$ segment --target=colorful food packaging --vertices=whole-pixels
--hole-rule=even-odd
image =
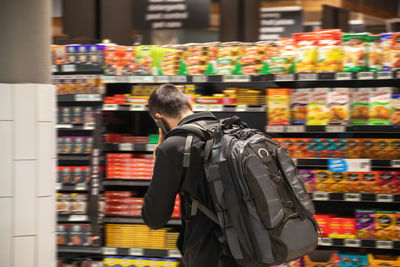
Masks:
[[[370,125],[390,125],[391,100],[391,96],[392,88],[388,87],[378,87],[376,88],[371,88],[370,95],[370,99],[369,122]]]
[[[367,62],[368,44],[367,46],[368,38],[368,34],[364,33],[347,33],[343,35],[344,57],[344,71],[348,72],[357,71],[367,71]]]
[[[378,186],[379,184],[378,191],[375,193],[382,193],[386,194],[391,193],[395,194],[397,190],[396,190],[398,185],[396,179],[396,174],[398,174],[394,171],[379,171],[378,174]]]
[[[327,99],[329,88],[311,88],[310,91],[310,103],[308,104],[307,111],[307,125],[327,125],[329,120],[329,115],[328,111],[327,106],[328,99]]]
[[[317,222],[321,231],[321,236],[324,237],[328,237],[330,228],[329,230],[330,221],[332,218],[332,216],[331,215],[327,215],[317,214],[312,216],[314,217],[314,218]]]
[[[136,47],[135,56],[135,63],[137,67],[135,71],[136,76],[137,75],[152,75],[153,73],[153,66],[156,62],[153,62],[153,58],[154,46],[138,46]]]
[[[330,191],[333,192],[345,192],[345,187],[347,183],[347,173],[345,172],[332,172],[331,175],[331,179],[332,183],[330,187]]]
[[[391,139],[376,139],[375,142],[375,158],[380,159],[390,159],[392,146],[391,147],[390,140]]]
[[[346,138],[346,157],[349,158],[361,158],[362,152],[362,144],[361,139],[352,138],[348,138],[347,140]]]
[[[369,110],[370,92],[370,88],[352,88],[351,91],[351,107],[350,105],[351,113],[351,124],[354,125],[368,125]]]
[[[396,219],[394,215],[394,212],[388,211],[377,211],[375,215],[376,221],[375,225],[376,233],[375,238],[376,236],[376,240],[393,240],[396,227],[395,222],[396,224]]]
[[[297,158],[303,158],[307,157],[307,150],[306,152],[307,147],[307,143],[308,143],[310,139],[306,138],[297,138],[293,140],[293,144],[292,157]]]
[[[281,89],[267,89],[267,99],[268,119],[268,125],[289,125],[289,105],[290,89],[279,88]]]
[[[390,56],[391,60],[391,68],[392,70],[396,70],[400,68],[400,33],[394,33],[392,34],[391,47],[391,52]]]
[[[295,33],[294,38],[296,47],[295,62],[295,67],[296,73],[310,73],[315,72],[316,68],[316,64],[318,56],[318,38],[316,33]]]
[[[392,37],[392,33],[382,33],[381,36],[382,57],[382,71],[387,71],[391,70],[391,53]]]
[[[330,219],[329,228],[329,233],[328,237],[333,238],[351,238],[349,239],[355,238],[355,219],[351,218],[345,218],[335,217],[337,218],[332,218]]]
[[[290,121],[292,125],[305,125],[307,120],[307,106],[309,102],[309,89],[302,88],[300,89],[291,89],[290,98]]]
[[[366,255],[349,254],[345,254],[339,253],[340,262],[339,263],[339,267],[361,267],[368,266],[368,256]]]
[[[380,267],[384,266],[389,267],[396,267],[400,266],[400,258],[399,256],[381,255],[377,255],[369,254],[368,257],[368,266],[373,267]]]
[[[232,74],[236,68],[236,64],[239,60],[243,50],[243,48],[240,43],[236,42],[231,42],[229,43],[225,43],[219,47],[218,52],[218,58],[216,62],[216,74],[219,75],[225,75]]]
[[[325,170],[315,170],[316,180],[317,185],[316,186],[317,191],[324,192],[330,192],[332,183],[331,177],[331,173],[329,171]]]
[[[368,193],[373,193],[377,192],[379,186],[378,185],[378,173],[375,171],[371,171],[373,172],[368,172],[362,173],[360,184],[360,188],[361,192]]]
[[[318,73],[331,73],[343,71],[343,58],[342,37],[342,33],[338,30],[323,30],[317,32],[318,40],[318,56],[317,65],[316,69]]]
[[[268,63],[268,73],[273,74],[281,74],[290,73],[294,72],[293,67],[294,60],[296,48],[295,46],[295,42],[293,38],[279,38],[279,49],[275,55],[269,58]]]
[[[242,54],[239,59],[239,61],[241,69],[241,73],[246,74],[259,74],[263,66],[262,62],[263,58],[263,52],[261,48],[261,47],[253,45],[247,45],[249,46],[245,46],[241,52]]]
[[[368,40],[368,70],[371,71],[381,71],[383,67],[383,54],[381,40],[380,35],[369,35]]]
[[[343,192],[360,192],[360,181],[362,176],[361,176],[362,174],[358,172],[347,172],[346,178],[346,182],[343,186]]]
[[[355,216],[356,218],[356,237],[359,239],[375,239],[375,212],[372,210],[356,210]]]
[[[299,176],[302,180],[303,181],[307,191],[309,192],[313,192],[316,191],[316,183],[314,170],[299,170]]]
[[[400,95],[398,94],[392,95],[391,104],[391,109],[392,107],[391,114],[390,123],[393,125],[400,125]]]
[[[347,125],[349,121],[349,92],[350,92],[349,88],[329,88],[328,99],[329,125]]]
[[[323,250],[316,250],[307,255],[303,257],[304,265],[304,267],[338,267],[339,265],[339,258],[336,252],[335,251]]]
[[[396,211],[394,215],[395,219],[395,223],[396,227],[395,232],[396,233],[394,237],[395,240],[400,240],[400,211]]]

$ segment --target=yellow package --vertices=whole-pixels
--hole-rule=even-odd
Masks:
[[[310,102],[307,107],[307,125],[327,125],[329,120],[329,113],[327,107],[327,96],[329,89],[330,88],[311,88],[310,91]]]
[[[316,170],[315,172],[317,185],[316,186],[317,191],[322,192],[330,192],[332,183],[331,177],[331,173],[329,171],[325,170]]]
[[[379,240],[394,240],[395,236],[396,226],[396,220],[395,215],[393,212],[387,211],[377,211],[375,217],[376,215],[376,221],[375,225],[376,233],[376,239]]]
[[[114,257],[107,257],[105,258],[104,258],[103,262],[105,265],[105,267],[115,267],[120,266],[120,258]]]
[[[333,192],[345,192],[346,187],[347,183],[347,173],[345,172],[332,172],[331,175],[331,180],[330,191]]]
[[[290,103],[289,101],[290,93],[290,89],[279,88],[281,89],[267,89],[267,98],[268,120],[268,125],[289,125],[289,107]]]
[[[295,61],[295,67],[296,73],[310,73],[315,72],[316,68],[316,64],[318,55],[317,37],[316,33],[295,33],[294,36],[296,48]]]
[[[368,262],[369,262],[368,266],[373,267],[383,267],[381,266],[390,267],[399,267],[400,265],[400,257],[396,256],[382,255],[375,255],[369,254],[368,257]]]

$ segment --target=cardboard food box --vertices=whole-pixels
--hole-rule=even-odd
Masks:
[[[359,239],[371,239],[371,240],[375,239],[376,234],[375,227],[375,211],[371,210],[356,210],[355,216],[356,218],[356,237]]]
[[[268,120],[268,125],[289,125],[289,113],[290,89],[279,88],[281,89],[267,89],[267,98]]]
[[[376,240],[393,240],[395,237],[396,226],[396,222],[395,213],[392,211],[376,211],[375,216],[376,223],[375,221]]]
[[[290,100],[290,124],[295,125],[305,125],[307,121],[307,107],[310,100],[309,98],[310,94],[309,93],[309,89],[303,88],[299,89],[291,89]]]
[[[339,253],[339,267],[363,267],[368,266],[368,257],[367,255],[347,254]]]
[[[352,88],[351,91],[351,124],[354,125],[367,125],[368,123],[369,116],[370,94],[370,88]]]
[[[338,267],[339,265],[339,258],[336,252],[337,251],[325,250],[316,250],[307,255],[306,254],[303,258],[304,262],[304,267]]]
[[[368,266],[373,267],[379,267],[383,266],[390,267],[399,267],[400,265],[400,258],[399,256],[379,255],[375,255],[369,254],[368,257]]]
[[[369,122],[370,125],[390,125],[391,109],[391,97],[392,87],[378,87],[376,88],[371,88],[370,99]]]
[[[350,91],[349,88],[329,88],[328,97],[329,125],[347,125],[349,122],[349,104],[350,99],[349,95]]]
[[[329,120],[329,114],[327,106],[328,98],[327,100],[329,88],[311,88],[310,91],[310,103],[308,104],[307,113],[307,125],[327,125]]]

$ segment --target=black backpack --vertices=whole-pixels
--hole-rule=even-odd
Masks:
[[[205,140],[204,161],[204,167],[216,213],[211,211],[197,200],[192,198],[191,216],[195,215],[198,209],[221,227],[223,238],[221,242],[227,245],[232,256],[240,264],[246,266],[261,266],[281,264],[309,253],[316,248],[318,241],[318,226],[313,217],[315,210],[302,181],[298,176],[296,166],[286,150],[270,139],[261,131],[249,128],[236,116],[231,118],[213,122],[198,121],[179,126],[168,133],[167,137],[182,131],[188,133],[186,140],[183,164],[186,169],[190,164],[190,150],[194,134]]]

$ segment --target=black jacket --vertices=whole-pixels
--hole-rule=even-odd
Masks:
[[[175,198],[178,193],[185,192],[181,197],[182,203],[181,207],[183,215],[181,232],[178,241],[178,247],[183,255],[183,259],[184,265],[188,267],[221,266],[231,267],[236,265],[229,257],[223,256],[221,246],[216,237],[215,230],[220,227],[198,210],[196,216],[190,217],[190,202],[188,195],[192,196],[213,211],[214,210],[203,167],[203,155],[205,142],[196,136],[194,137],[191,149],[191,156],[189,172],[187,176],[183,167],[183,156],[184,146],[187,134],[182,132],[182,134],[171,136],[158,146],[156,153],[156,160],[151,184],[144,198],[144,202],[142,210],[142,215],[146,224],[153,229],[157,229],[165,226],[170,218],[173,211]],[[211,121],[217,120],[213,114],[208,112],[203,112],[190,115],[186,117],[180,122],[178,126],[191,122],[200,120]]]

